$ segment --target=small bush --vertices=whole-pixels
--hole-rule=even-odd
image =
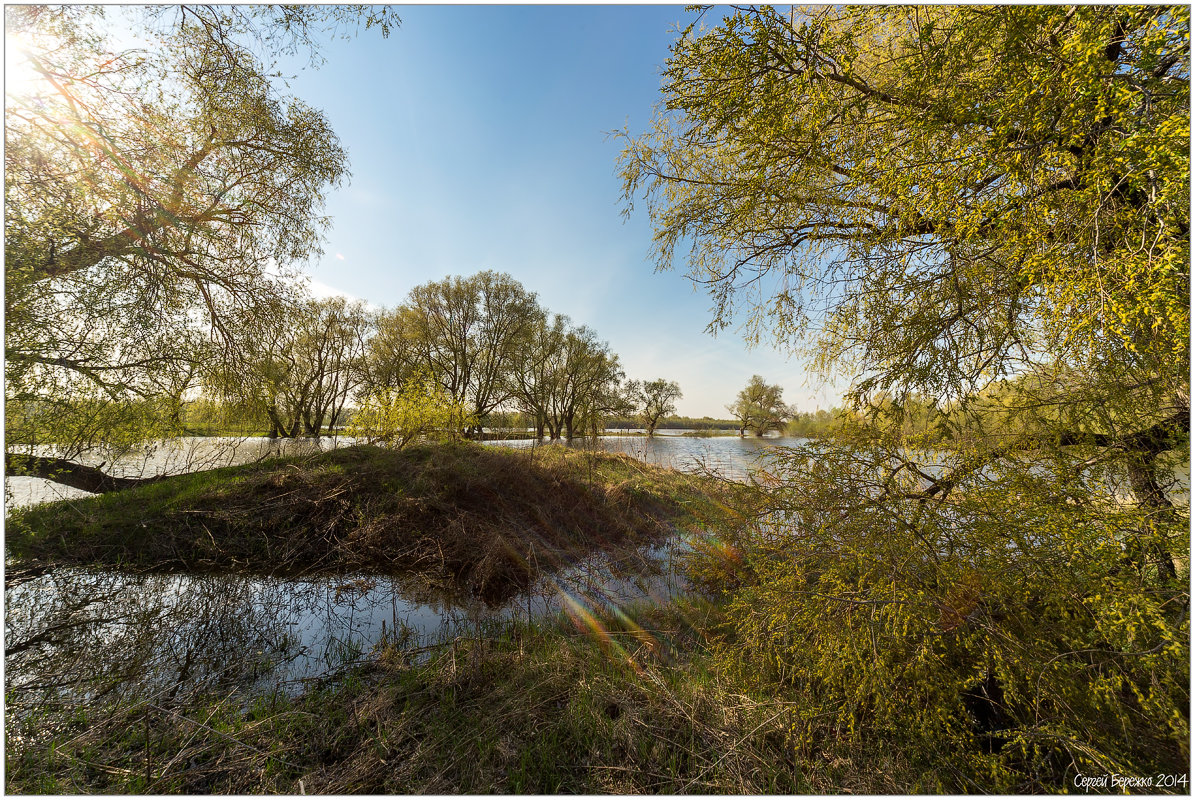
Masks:
[[[462,403],[451,397],[435,379],[426,373],[419,373],[409,379],[403,387],[382,389],[368,396],[354,415],[347,429],[348,434],[375,444],[385,444],[399,449],[420,438],[432,436],[455,438],[465,429],[476,425],[476,418],[467,411]]]

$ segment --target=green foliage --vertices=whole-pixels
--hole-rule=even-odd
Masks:
[[[649,133],[627,141],[622,163],[627,200],[643,192],[656,229],[657,258],[667,268],[679,244],[689,252],[689,275],[714,295],[714,331],[745,310],[748,335],[809,349],[818,367],[854,380],[832,437],[776,457],[774,470],[760,476],[757,522],[708,568],[710,579],[731,597],[740,651],[754,670],[765,665],[777,690],[799,695],[810,747],[828,717],[849,740],[896,742],[954,791],[1066,791],[1074,774],[1185,772],[1189,761],[1188,497],[1175,489],[1170,465],[1189,462],[1189,9],[1177,7],[848,6],[812,10],[738,9],[712,28],[689,27],[674,45],[665,72],[663,107]]]
[[[349,435],[374,443],[382,443],[400,449],[409,443],[425,437],[458,437],[463,430],[477,426],[477,421],[462,402],[449,395],[438,381],[426,373],[416,373],[400,388],[379,390],[365,398],[357,410],[347,430]]]
[[[376,335],[369,341],[363,367],[365,387],[375,389],[400,382],[417,369],[434,376],[449,395],[468,406],[481,424],[499,409],[515,408],[528,415],[540,436],[572,438],[576,433],[598,427],[604,416],[626,412],[619,358],[589,327],[572,325],[567,317],[541,309],[535,296],[509,275],[485,271],[466,277],[456,276],[415,287],[404,304],[378,315]]]
[[[737,420],[718,419],[707,416],[699,418],[685,416],[669,415],[660,419],[656,426],[657,430],[662,429],[689,429],[697,431],[714,430],[736,430],[738,426]],[[632,428],[639,427],[639,420],[631,416],[613,416],[608,421],[608,428]]]
[[[1119,364],[1103,378],[1126,386],[1148,380],[1165,394],[1187,370],[1189,285],[1189,11],[1179,7],[871,7],[788,14],[772,6],[736,12],[711,30],[686,29],[665,68],[664,109],[647,135],[626,141],[622,169],[628,201],[643,190],[656,226],[659,264],[669,268],[676,245],[690,242],[690,276],[715,296],[714,330],[730,325],[736,308],[746,309],[749,332],[792,343],[819,332],[823,366],[841,364],[866,374],[859,393],[875,388],[919,387],[932,396],[962,394],[1047,356],[1086,365]]]
[[[779,455],[775,474],[758,476],[759,502],[769,513],[742,536],[728,535],[737,565],[720,554],[706,568],[714,583],[733,591],[729,615],[750,661],[798,696],[806,724],[828,715],[852,738],[901,740],[940,773],[960,769],[970,781],[950,788],[1018,792],[1067,787],[1075,772],[1137,774],[1187,770],[1189,619],[1184,606],[1190,574],[1185,568],[1172,578],[1163,554],[1185,548],[1189,515],[1164,515],[1129,506],[1111,508],[1091,491],[1091,484],[1112,478],[1107,470],[1091,469],[1079,475],[1049,456],[1026,457],[1021,465],[975,472],[947,499],[927,498],[902,451],[822,442]],[[1154,528],[1153,541],[1141,538],[1143,524]]]
[[[850,415],[850,412],[837,408],[828,409],[819,409],[814,412],[796,412],[787,423],[785,430],[786,434],[793,437],[808,438],[821,438],[833,435]]]
[[[183,430],[187,435],[219,436],[264,434],[270,432],[271,424],[269,418],[260,408],[252,405],[222,402],[201,396],[184,404],[180,417]]]
[[[683,397],[679,385],[675,382],[661,378],[653,381],[632,381],[627,388],[632,404],[638,408],[638,414],[647,432],[647,436],[652,436],[660,420],[676,411],[675,402]]]
[[[220,359],[204,371],[205,389],[266,419],[266,427],[272,436],[320,435],[326,423],[329,434],[343,421],[345,409],[364,379],[366,351],[375,320],[363,301],[349,302],[339,297],[321,299],[301,298],[275,306],[269,313],[256,313],[241,320],[236,340],[225,349]]]
[[[757,436],[762,436],[770,430],[783,431],[786,421],[796,413],[782,400],[783,388],[778,385],[768,385],[760,375],[753,375],[745,388],[739,392],[734,404],[726,407],[740,422],[740,432],[748,428]]]
[[[510,397],[507,382],[518,348],[530,335],[535,324],[543,315],[534,295],[508,274],[484,271],[468,277],[454,276],[412,288],[406,302],[392,311],[382,314],[378,324],[382,338],[370,348],[369,369],[373,382],[402,376],[415,369],[433,376],[456,402],[468,405],[478,421]]]
[[[319,251],[324,193],[347,177],[347,156],[322,113],[281,92],[274,64],[279,57],[305,51],[317,56],[319,39],[362,22],[386,32],[396,21],[391,11],[361,7],[199,6],[120,9],[118,23],[134,25],[146,46],[134,50],[104,34],[104,7],[12,7],[5,10],[6,36],[27,79],[5,87],[5,260],[6,402],[56,408],[36,438],[55,441],[69,457],[89,447],[125,440],[148,419],[137,411],[143,404],[180,403],[198,387],[202,373],[253,330],[248,322],[276,314],[292,293],[293,267]],[[160,425],[141,429],[142,440],[160,435]],[[102,426],[93,410],[100,402],[109,418]],[[15,440],[32,438],[17,430]]]

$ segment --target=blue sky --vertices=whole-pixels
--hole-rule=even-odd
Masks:
[[[677,380],[685,395],[677,406],[681,414],[720,416],[753,373],[784,386],[786,400],[805,410],[836,404],[839,394],[807,374],[802,362],[763,345],[750,351],[733,330],[714,338],[703,331],[710,318],[708,298],[677,271],[657,273],[649,260],[651,223],[641,208],[624,220],[616,165],[621,145],[608,133],[626,127],[633,133],[646,129],[659,94],[660,74],[677,24],[692,17],[682,6],[400,6],[402,25],[386,40],[373,30],[327,46],[323,68],[303,71],[290,83],[292,93],[326,113],[352,158],[352,182],[329,195],[327,211],[333,218],[323,258],[309,267],[316,292],[337,291],[387,307],[400,303],[413,286],[451,274],[468,275],[486,268],[509,273],[538,295],[543,306],[594,328],[621,358],[629,378]]]

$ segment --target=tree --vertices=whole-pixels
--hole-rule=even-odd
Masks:
[[[487,414],[509,398],[506,373],[515,354],[542,313],[534,295],[509,275],[485,271],[466,278],[454,277],[421,285],[411,290],[407,303],[398,309],[415,364],[434,376],[454,400],[467,404],[480,426]]]
[[[363,301],[350,302],[341,296],[313,301],[308,307],[308,312],[302,319],[308,324],[300,341],[300,355],[311,378],[310,398],[302,412],[305,434],[317,436],[326,421],[329,434],[334,431],[348,402],[361,382],[361,365],[372,321]]]
[[[317,57],[316,39],[360,20],[387,29],[397,21],[389,10],[367,12],[366,7],[190,6],[125,9],[150,45],[138,51],[112,52],[97,23],[101,7],[6,7],[6,34],[20,43],[21,57],[35,79],[13,86],[6,96],[5,217],[6,400],[21,407],[23,423],[6,430],[8,446],[50,446],[64,459],[104,446],[113,453],[136,442],[178,431],[137,411],[148,403],[165,403],[230,341],[229,319],[262,312],[287,290],[289,268],[317,252],[324,220],[319,215],[325,191],[347,176],[347,157],[322,113],[277,91],[272,58],[305,50]],[[6,466],[53,478],[34,460],[7,453]]]
[[[796,413],[782,400],[783,389],[778,385],[768,385],[760,375],[753,375],[745,388],[739,392],[734,404],[728,405],[727,410],[740,422],[739,435],[742,436],[748,428],[757,436],[762,436],[770,430],[783,431],[786,421]]]
[[[669,265],[676,244],[691,236],[690,275],[715,296],[714,329],[725,327],[741,302],[757,303],[749,323],[789,343],[803,336],[807,322],[818,326],[826,359],[837,353],[858,360],[861,394],[874,388],[924,386],[935,396],[974,389],[1043,353],[1093,366],[1108,359],[1133,368],[1133,382],[1155,365],[1175,365],[1147,383],[1159,395],[1181,393],[1188,359],[1188,231],[1186,10],[1165,8],[1101,9],[831,9],[791,20],[774,7],[738,12],[704,36],[690,30],[677,42],[665,73],[668,114],[658,118],[653,132],[628,142],[621,164],[628,200],[643,189],[657,227],[660,265]],[[1044,81],[1068,91],[1039,91]]]
[[[566,439],[572,439],[578,430],[584,430],[587,422],[590,430],[596,430],[601,418],[622,408],[624,404],[619,389],[623,376],[617,355],[610,352],[608,344],[598,340],[595,332],[584,325],[567,333],[564,340],[562,369],[557,381],[552,405],[555,418],[559,421],[556,430],[563,428]]]
[[[643,192],[654,224],[661,266],[669,265],[678,243],[689,250],[689,275],[713,294],[715,332],[746,309],[750,338],[769,335],[855,377],[847,400],[860,415],[834,438],[777,455],[755,530],[737,543],[746,555],[735,604],[739,631],[791,684],[821,687],[809,714],[830,713],[844,729],[917,731],[928,753],[956,753],[947,771],[1013,791],[1062,785],[1066,764],[1103,771],[1185,763],[1189,636],[1184,609],[1189,567],[1171,554],[1189,550],[1189,507],[1167,491],[1169,465],[1189,457],[1189,9],[1177,7],[873,7],[785,12],[773,7],[738,10],[711,30],[686,29],[674,45],[665,70],[664,101],[651,131],[626,143],[621,168],[628,202]],[[943,408],[950,449],[927,452],[912,445],[901,417],[909,408]]]
[[[799,412],[788,422],[787,431],[788,436],[803,438],[818,438],[833,435],[841,417],[844,412],[838,408],[833,409],[819,409],[813,413],[807,412]]]
[[[386,388],[404,385],[416,369],[416,358],[413,346],[413,337],[406,328],[406,318],[398,309],[378,311],[372,318],[373,335],[368,338],[363,359],[359,365],[362,388],[366,395]]]
[[[509,370],[510,391],[521,409],[536,420],[537,433],[541,439],[546,428],[550,439],[573,438],[577,432],[586,428],[594,430],[604,416],[620,412],[626,404],[620,389],[623,375],[618,356],[610,351],[608,344],[599,340],[596,333],[585,326],[573,327],[566,316],[553,314],[550,324],[546,314],[536,322],[516,353]]]
[[[569,322],[567,317],[559,314],[549,316],[545,312],[532,323],[525,339],[514,352],[508,377],[510,393],[520,409],[534,419],[537,438],[543,439],[546,428],[552,441],[560,437],[558,421],[554,412],[555,398],[559,392],[559,383],[564,373],[563,357]]]
[[[654,435],[654,431],[661,418],[676,411],[675,401],[681,399],[682,395],[679,384],[662,379],[647,382],[631,381],[627,392],[638,409],[638,414],[643,422],[649,437]]]

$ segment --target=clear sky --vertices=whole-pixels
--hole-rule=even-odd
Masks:
[[[677,270],[657,273],[649,259],[651,227],[644,209],[624,220],[617,166],[620,144],[608,133],[618,129],[645,130],[659,95],[660,73],[678,24],[692,19],[683,6],[399,6],[402,24],[387,40],[374,30],[327,46],[323,68],[303,71],[291,83],[291,92],[326,113],[351,157],[353,180],[329,196],[327,211],[333,218],[324,257],[309,267],[316,294],[334,291],[390,307],[402,301],[413,286],[449,275],[467,275],[485,269],[509,273],[538,295],[543,306],[593,328],[619,355],[629,378],[676,380],[684,393],[677,411],[690,416],[726,416],[724,408],[755,373],[785,388],[785,399],[805,411],[837,404],[840,394],[806,373],[802,362],[764,345],[751,350],[733,330],[714,338],[705,332],[711,301]]]

